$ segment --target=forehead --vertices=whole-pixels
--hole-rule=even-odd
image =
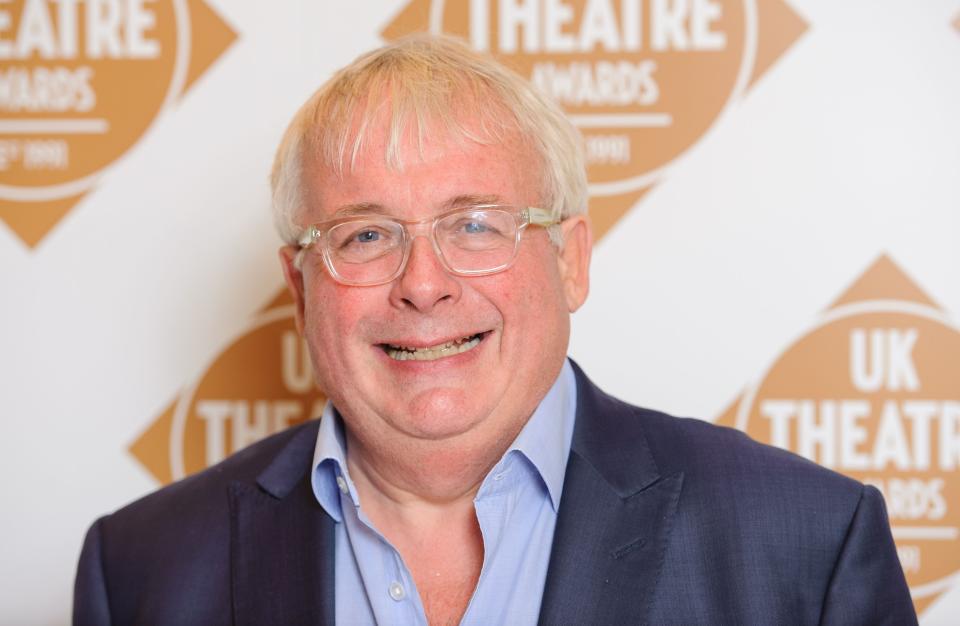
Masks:
[[[407,124],[397,136],[396,126],[382,115],[363,128],[355,150],[338,162],[325,162],[317,152],[304,162],[304,183],[308,210],[312,219],[326,219],[353,205],[372,205],[385,212],[419,217],[448,208],[460,198],[482,198],[489,202],[526,205],[539,203],[542,171],[536,151],[515,131],[496,137],[485,135],[482,125],[473,119],[460,122],[460,132],[439,124]]]

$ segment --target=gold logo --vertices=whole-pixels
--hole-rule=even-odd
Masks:
[[[176,103],[237,36],[202,0],[89,0],[85,2],[54,0],[27,0],[10,4],[8,0],[0,1],[0,217],[29,246],[35,246],[96,183],[103,174],[144,135],[162,111]]]
[[[603,235],[686,152],[707,133],[730,106],[736,103],[806,29],[806,24],[781,0],[411,0],[381,33],[388,41],[415,31],[445,32],[465,38],[477,49],[488,51],[553,96],[564,108],[584,135],[591,195],[591,213],[597,238]]]
[[[306,345],[296,332],[293,320],[294,305],[284,290],[277,298],[254,318],[240,336],[224,349],[203,372],[178,395],[163,412],[131,446],[130,451],[158,481],[165,484],[201,470],[267,436],[321,415],[326,398],[316,387]]]
[[[743,430],[756,439],[787,449],[880,489],[884,495],[897,548],[918,612],[925,608],[952,583],[960,569],[960,407],[960,328],[887,257],[882,255],[831,307],[752,384],[716,422]]]

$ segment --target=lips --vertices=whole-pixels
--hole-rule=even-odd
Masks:
[[[404,346],[388,343],[380,344],[388,356],[394,360],[403,361],[407,360],[430,361],[452,356],[466,352],[476,347],[490,331],[459,338],[444,343],[423,347]]]

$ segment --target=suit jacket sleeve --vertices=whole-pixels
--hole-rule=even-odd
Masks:
[[[897,625],[916,624],[917,619],[892,537],[882,496],[876,488],[866,485],[850,524],[827,590],[821,622],[826,625],[869,624],[893,624]]]
[[[100,625],[111,624],[102,559],[101,540],[101,518],[90,528],[85,539],[80,558],[75,582],[73,616],[74,626]]]

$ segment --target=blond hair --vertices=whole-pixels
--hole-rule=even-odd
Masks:
[[[539,156],[541,170],[542,206],[561,218],[587,211],[587,185],[581,137],[559,107],[516,73],[452,37],[420,34],[408,37],[363,55],[338,72],[306,101],[293,118],[276,153],[271,176],[272,199],[275,224],[283,240],[293,245],[302,227],[297,220],[304,207],[304,165],[311,160],[338,173],[353,165],[367,138],[368,129],[379,115],[389,115],[385,159],[387,164],[402,171],[401,146],[405,138],[412,137],[422,150],[425,130],[436,128],[436,123],[454,139],[495,145],[517,136]],[[559,243],[557,228],[550,235]]]

